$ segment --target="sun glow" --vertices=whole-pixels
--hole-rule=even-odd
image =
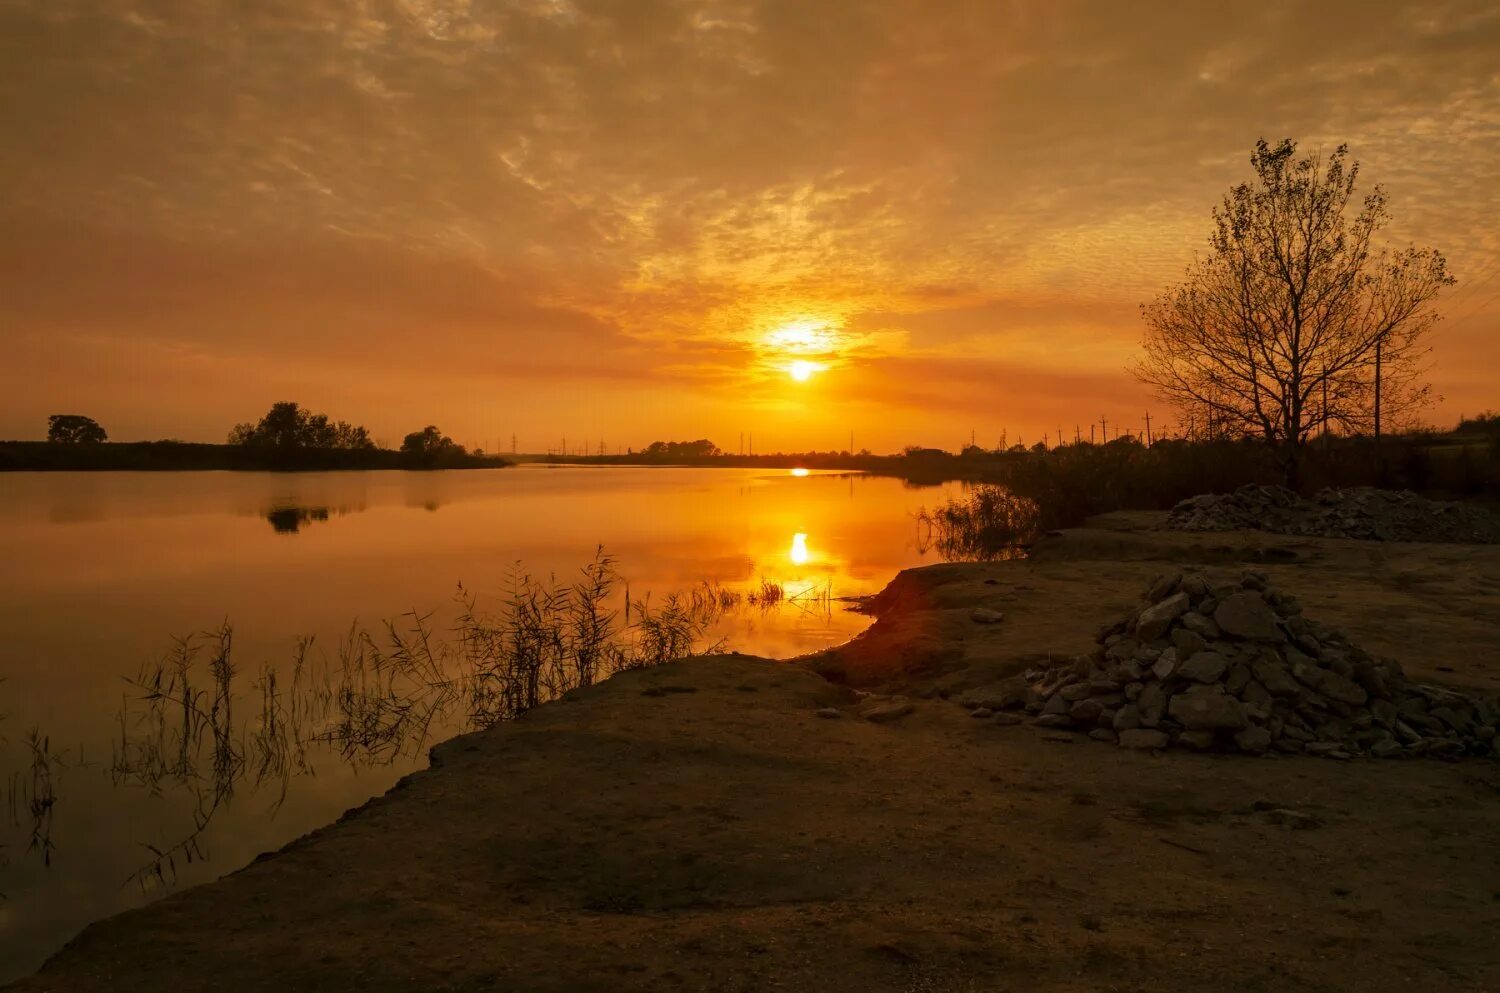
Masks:
[[[795,467],[790,469],[790,475],[794,477],[805,477],[809,475],[809,470],[804,467]]]
[[[819,364],[805,360],[794,360],[786,368],[787,372],[792,379],[798,382],[807,382],[816,373],[825,368]]]
[[[801,566],[807,564],[811,557],[807,544],[807,534],[801,532],[794,534],[788,554],[790,561],[795,565]]]

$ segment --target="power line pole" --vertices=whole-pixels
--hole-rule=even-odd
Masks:
[[[1151,416],[1148,409],[1145,413],[1145,419],[1147,444],[1148,448],[1152,443],[1151,420]]]
[[[1107,428],[1107,420],[1105,416],[1101,414],[1100,428],[1101,426],[1100,435],[1102,443],[1108,444],[1109,439]]]

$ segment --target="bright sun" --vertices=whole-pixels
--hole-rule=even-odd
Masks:
[[[822,368],[819,364],[804,360],[794,360],[787,367],[787,372],[793,380],[800,382],[806,382],[817,372]]]

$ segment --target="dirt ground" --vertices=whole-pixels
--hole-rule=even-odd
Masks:
[[[1413,676],[1490,693],[1500,691],[1500,548],[1379,544],[1250,534],[1183,535],[1139,530],[1153,518],[1119,514],[1042,541],[1030,561],[934,567],[903,574],[880,599],[881,619],[863,639],[802,666],[731,656],[696,659],[618,677],[497,729],[459,738],[435,748],[434,767],[327,827],[228,877],[92,926],[17,990],[128,990],[907,991],[1500,990],[1500,761],[1353,761],[1131,752],[1066,734],[976,720],[940,696],[1021,668],[1040,657],[1078,653],[1164,564],[1254,562],[1303,601],[1308,615],[1343,627],[1372,650],[1397,656]],[[916,699],[914,712],[888,724],[858,719],[854,691],[839,683],[903,690]],[[975,605],[1004,611],[1001,624],[975,624]]]

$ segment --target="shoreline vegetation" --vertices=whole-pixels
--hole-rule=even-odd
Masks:
[[[93,418],[77,414],[51,414],[45,442],[0,441],[0,471],[187,471],[210,470],[251,471],[406,470],[497,468],[513,465],[512,461],[460,446],[433,424],[406,435],[398,451],[378,446],[365,427],[314,412],[291,401],[276,402],[259,421],[238,423],[229,431],[226,445],[173,440],[109,443],[107,431]]]

